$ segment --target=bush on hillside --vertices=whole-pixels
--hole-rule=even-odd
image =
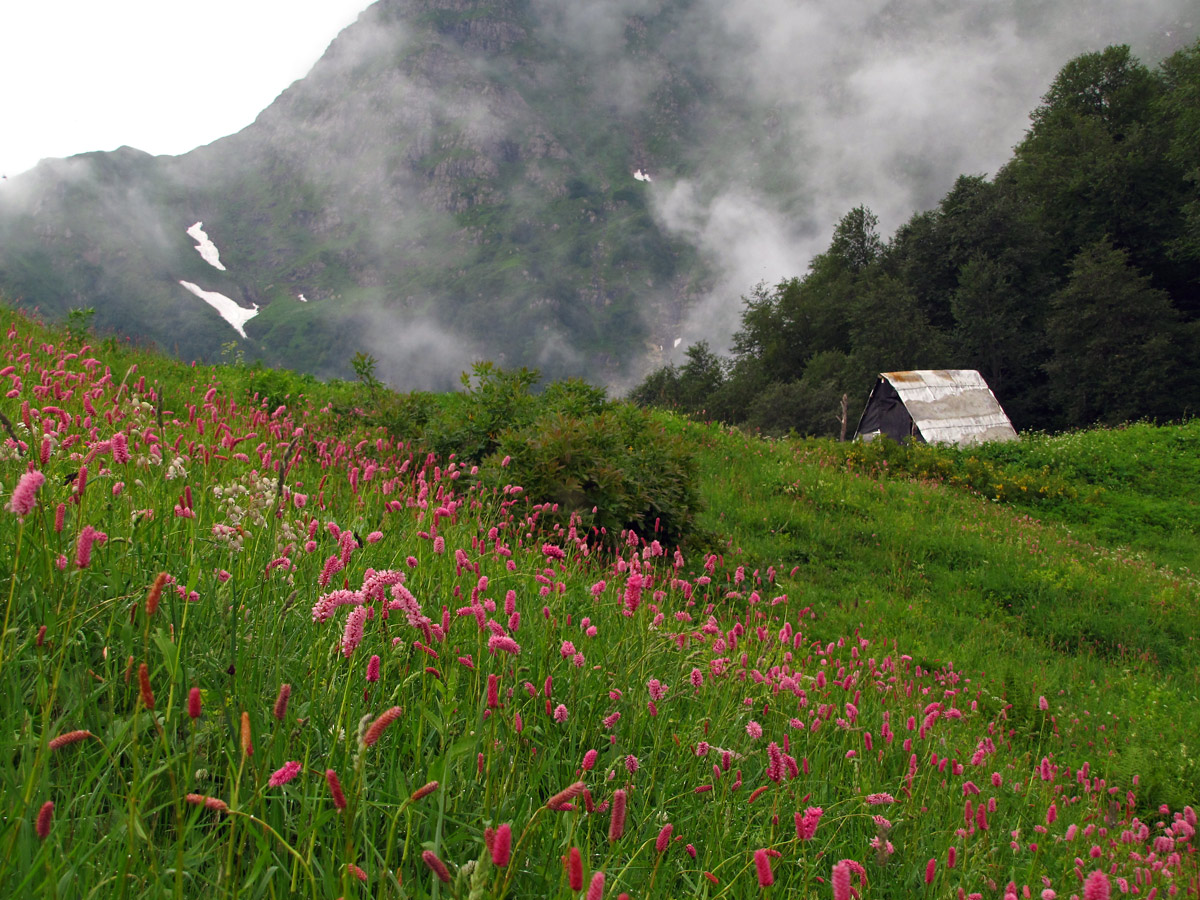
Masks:
[[[530,499],[554,505],[542,514],[543,523],[566,525],[574,514],[583,530],[598,529],[608,545],[616,541],[622,529],[633,529],[638,535],[676,546],[691,533],[698,504],[695,482],[696,463],[683,437],[670,434],[648,413],[633,407],[615,405],[593,415],[580,415],[562,411],[550,412],[527,426],[509,429],[501,435],[496,451],[484,467],[505,481],[522,486]]]

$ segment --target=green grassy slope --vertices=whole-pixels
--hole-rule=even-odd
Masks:
[[[909,478],[880,464],[863,466],[863,454],[825,441],[770,441],[682,422],[699,452],[707,510],[702,523],[748,567],[780,566],[781,584],[815,611],[817,632],[833,636],[857,630],[868,636],[886,635],[925,663],[985,674],[1021,718],[1036,716],[1030,697],[1057,697],[1073,718],[1099,712],[1117,717],[1120,739],[1109,747],[1115,767],[1128,776],[1153,764],[1156,774],[1151,791],[1180,798],[1200,787],[1200,767],[1194,757],[1200,736],[1196,717],[1180,714],[1200,699],[1200,672],[1194,664],[1200,630],[1200,584],[1190,567],[1200,558],[1198,523],[1200,421],[1178,426],[1095,430],[962,452],[921,448],[915,452],[939,458],[949,474],[962,457],[986,457],[1004,465],[997,478],[1036,475],[1039,483],[1056,484],[1066,496],[1001,503],[954,479]],[[1097,735],[1075,741],[1087,752]],[[907,451],[893,447],[885,451],[897,459]],[[927,476],[936,467],[909,465]]]
[[[1193,436],[1191,426],[1082,434],[1061,442],[1076,468],[1044,471],[1037,443],[981,470],[970,457],[880,461],[830,443],[767,441],[662,415],[658,422],[693,448],[706,510],[678,553],[646,534],[592,542],[510,481],[522,463],[466,465],[382,430],[362,413],[381,390],[241,367],[188,367],[113,340],[74,339],[0,309],[0,575],[4,607],[0,654],[0,890],[5,896],[523,898],[735,898],[827,896],[850,867],[863,900],[1051,890],[1064,897],[1101,888],[1194,892],[1200,881],[1191,842],[1196,828],[1196,581],[1175,561],[1195,552],[1185,527],[1156,529],[1137,500],[1155,492],[1136,466],[1100,493],[1083,491],[1089,456],[1154,458]],[[1001,469],[1043,500],[999,501],[978,486]],[[473,435],[479,397],[424,397]],[[1121,530],[1123,548],[1103,544],[1101,527]],[[608,450],[618,468],[637,441]],[[1180,497],[1195,487],[1178,469]]]

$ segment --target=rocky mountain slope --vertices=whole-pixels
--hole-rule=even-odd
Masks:
[[[753,276],[773,279],[796,273],[806,240],[822,238],[848,202],[876,203],[871,185],[887,184],[898,209],[936,198],[965,162],[962,147],[936,128],[885,140],[882,134],[822,133],[866,121],[874,103],[897,107],[874,83],[863,93],[872,55],[931,28],[898,4],[878,2],[850,23],[804,22],[765,3],[758,19],[708,0],[626,0],[592,7],[549,0],[379,0],[337,38],[307,77],[291,86],[245,130],[179,157],[152,157],[131,148],[44,162],[0,189],[0,292],[58,318],[72,308],[93,307],[97,326],[150,340],[185,357],[216,358],[235,341],[246,357],[326,375],[345,374],[356,350],[379,357],[381,377],[405,388],[444,388],[475,359],[541,367],[547,375],[580,374],[610,384],[629,383],[705,313],[697,301],[722,284],[725,315],[735,315],[748,278],[727,256],[770,258],[774,267]],[[1000,27],[1016,22],[1037,42],[1037,15],[1015,0],[967,20],[928,0],[933,25],[950,15],[971,41],[989,41]],[[223,270],[205,260],[187,230],[199,222],[219,252]],[[952,114],[974,133],[981,113],[964,106]],[[232,319],[199,298],[204,293],[224,297]],[[1012,109],[1029,109],[1028,97],[1015,90]],[[770,36],[800,36],[794,49]],[[1159,18],[1173,14],[1172,0],[1163,0]],[[1030,66],[1015,58],[1002,73]]]

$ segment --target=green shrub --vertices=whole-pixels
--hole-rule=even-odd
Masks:
[[[633,529],[641,536],[677,546],[692,531],[698,499],[695,487],[696,464],[684,438],[668,433],[650,413],[620,404],[588,417],[553,412],[526,426],[507,430],[501,435],[497,450],[487,461],[486,468],[506,481],[522,486],[530,500],[555,505],[542,514],[543,524],[566,524],[574,514],[583,530],[600,530],[608,544],[616,542],[622,529]]]

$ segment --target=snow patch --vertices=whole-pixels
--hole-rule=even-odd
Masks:
[[[243,325],[258,314],[260,310],[258,304],[253,304],[251,309],[243,308],[235,301],[217,292],[206,291],[192,283],[182,280],[178,282],[189,291],[213,307],[223,319],[237,331],[242,338],[248,338]]]
[[[680,344],[682,340],[682,338],[675,338],[674,341],[673,345],[673,349],[678,347]]]
[[[227,269],[220,261],[218,248],[208,237],[202,227],[203,223],[199,221],[187,229],[187,234],[197,241],[196,249],[205,261],[219,270],[224,271]]]
[[[303,293],[297,295],[297,299],[301,302],[303,302],[307,303],[308,301],[306,297],[305,297]]]
[[[639,169],[634,172],[633,176],[636,180],[646,182],[651,182],[652,180],[650,175]]]

